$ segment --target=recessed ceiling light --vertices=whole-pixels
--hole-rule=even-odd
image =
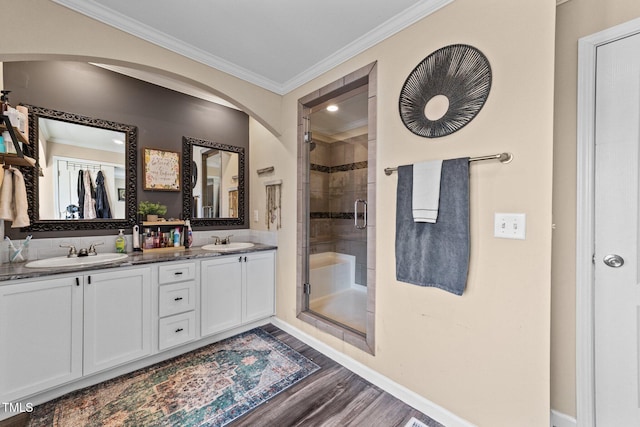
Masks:
[[[112,140],[115,144],[122,145],[124,144],[124,141],[117,139],[112,139]]]
[[[333,104],[326,107],[327,111],[334,112],[339,110],[337,109],[339,109],[337,105],[333,105]]]

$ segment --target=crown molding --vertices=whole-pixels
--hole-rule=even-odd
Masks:
[[[283,84],[281,94],[285,94],[297,88],[352,58],[358,54],[399,32],[414,23],[428,16],[447,5],[455,0],[423,0],[390,19],[369,32],[303,72]]]
[[[92,0],[52,0],[56,3],[96,20],[193,60],[221,71],[280,95],[283,95],[308,82],[416,22],[431,14],[455,0],[423,0],[390,19],[356,40],[288,81],[281,83],[274,81],[203,50],[187,44],[179,40],[125,15],[114,11]]]
[[[219,57],[187,44],[156,29],[115,11],[91,0],[52,0],[52,1],[105,24],[186,57],[274,92],[279,93],[281,87],[278,83],[236,65]]]

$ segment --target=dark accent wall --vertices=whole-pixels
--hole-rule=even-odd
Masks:
[[[180,217],[182,213],[182,192],[148,191],[142,189],[142,150],[147,147],[182,152],[182,137],[186,136],[243,147],[245,151],[248,169],[249,149],[249,117],[245,113],[113,72],[87,63],[56,61],[33,61],[29,62],[4,62],[4,89],[11,90],[10,103],[14,106],[22,103],[138,126],[138,200],[149,200],[159,202],[168,206],[167,217]],[[245,183],[246,193],[245,218],[248,218],[248,179]]]

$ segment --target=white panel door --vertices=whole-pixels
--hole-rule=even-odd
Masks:
[[[151,279],[150,268],[139,268],[122,270],[115,269],[104,272],[85,275],[84,308],[84,374],[86,375],[122,364],[151,354]]]
[[[16,284],[0,286],[0,402],[10,402],[58,385],[64,384],[82,376],[82,306],[83,290],[79,279],[69,277],[34,282],[22,281]]]
[[[638,205],[639,177],[638,173],[640,130],[640,34],[598,47],[597,53],[596,113],[595,244],[594,266],[595,270],[595,401],[597,426],[640,426],[639,359],[640,292],[638,264],[639,249]]]
[[[201,266],[201,333],[203,337],[239,326],[242,322],[242,257],[238,255],[202,261]]]
[[[245,293],[244,301],[243,322],[248,322],[265,318],[274,315],[275,283],[275,252],[270,251],[266,252],[259,252],[245,256],[243,256]]]

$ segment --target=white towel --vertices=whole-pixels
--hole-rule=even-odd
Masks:
[[[413,167],[413,178],[412,209],[414,222],[421,222],[436,223],[439,206],[442,160],[433,160],[414,164]]]
[[[85,169],[83,176],[83,182],[85,194],[84,201],[84,207],[80,207],[84,209],[84,219],[94,219],[97,217],[95,207],[95,199],[92,198],[91,185],[91,179],[89,171]]]
[[[13,206],[14,210],[13,221],[11,227],[16,228],[26,227],[30,225],[30,220],[28,214],[28,205],[26,188],[23,175],[19,169],[13,169]]]
[[[4,177],[3,180],[2,185],[0,188],[0,219],[12,221],[13,219],[13,174],[11,169],[6,169],[2,171]]]

